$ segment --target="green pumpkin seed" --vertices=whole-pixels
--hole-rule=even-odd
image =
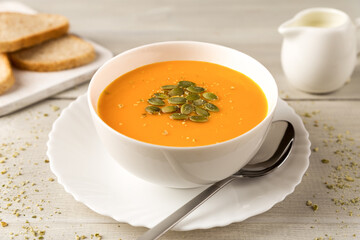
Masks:
[[[191,121],[201,123],[209,121],[207,120],[209,119],[205,116],[190,116],[190,119]]]
[[[174,113],[170,115],[170,118],[174,120],[185,120],[189,117],[185,114],[179,113]]]
[[[198,100],[194,100],[193,103],[195,106],[200,106],[206,103],[206,101],[202,99],[196,99]]]
[[[164,90],[169,90],[173,89],[177,87],[176,85],[165,85],[160,87]]]
[[[186,103],[186,98],[182,97],[172,97],[168,99],[168,102],[171,104],[182,104]]]
[[[214,112],[218,112],[219,110],[219,108],[215,105],[211,103],[206,103],[205,102],[204,107],[206,110]]]
[[[187,88],[186,88],[189,92],[196,93],[201,93],[205,91],[205,88],[200,87],[196,86],[191,86]]]
[[[169,96],[163,93],[155,93],[154,95],[156,98],[165,99],[169,98]]]
[[[196,85],[195,83],[188,81],[179,81],[178,86],[178,87],[185,88]]]
[[[197,115],[201,116],[205,116],[208,117],[210,115],[209,112],[204,109],[203,109],[199,107],[195,107],[195,111]]]
[[[179,110],[179,107],[177,106],[164,106],[166,107],[162,107],[161,110],[163,113],[171,113],[175,112]]]
[[[154,114],[160,112],[160,108],[155,106],[148,106],[145,108],[146,112],[147,112],[151,114]]]
[[[176,87],[178,88],[175,88],[170,91],[169,91],[168,95],[169,93],[169,96],[180,96],[184,94],[184,92],[182,88]]]
[[[180,109],[182,114],[186,114],[187,115],[191,113],[194,109],[194,107],[190,104],[184,104],[180,107],[182,108]]]
[[[190,101],[194,101],[199,99],[201,97],[199,95],[194,93],[190,93],[187,97],[186,95],[186,99]]]
[[[208,100],[217,100],[218,98],[215,94],[210,92],[205,92],[207,93],[203,93],[203,97]]]
[[[161,106],[165,105],[165,102],[159,98],[150,98],[149,100],[148,98],[148,103],[150,103],[152,105]]]

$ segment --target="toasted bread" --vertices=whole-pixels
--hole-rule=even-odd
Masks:
[[[14,78],[12,71],[7,55],[3,53],[0,53],[0,94],[4,93],[12,87],[15,81]]]
[[[43,72],[64,70],[84,65],[94,60],[95,56],[95,51],[92,45],[80,38],[73,35],[66,35],[59,38],[48,41],[39,45],[12,53],[9,54],[10,60],[12,61],[13,65],[21,69],[33,71],[38,71]]]
[[[67,33],[69,27],[69,23],[66,17],[60,15],[50,14],[26,14],[11,12],[0,12],[0,52],[11,52],[38,44],[51,39],[59,37]]]

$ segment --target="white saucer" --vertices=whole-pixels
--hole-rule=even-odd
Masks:
[[[134,226],[144,226],[150,228],[202,191],[205,187],[194,189],[172,189],[153,185],[135,177],[124,170],[107,154],[98,138],[93,125],[85,95],[80,97],[67,108],[56,121],[49,136],[48,153],[51,169],[58,178],[58,182],[64,186],[65,190],[74,196],[74,198],[98,213],[109,216],[120,222],[128,223]],[[184,230],[202,229],[228,225],[234,222],[238,222],[255,215],[265,212],[277,203],[283,200],[286,196],[294,191],[295,186],[299,184],[309,164],[310,146],[308,135],[301,119],[287,103],[279,99],[278,106],[275,115],[275,119],[286,119],[294,124],[296,135],[293,151],[291,156],[280,169],[264,177],[251,179],[242,179],[232,183],[223,189],[186,218],[173,229],[178,230]]]

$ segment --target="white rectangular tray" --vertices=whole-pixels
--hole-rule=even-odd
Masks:
[[[97,55],[94,61],[86,65],[72,69],[53,72],[37,72],[21,70],[14,68],[13,69],[15,80],[15,84],[11,89],[0,96],[0,116],[10,113],[24,107],[67,89],[89,80],[97,69],[114,55],[107,49],[91,41],[87,40],[93,44]],[[35,13],[35,11],[22,3],[16,2],[0,2],[0,11],[6,11],[19,12],[31,14]]]

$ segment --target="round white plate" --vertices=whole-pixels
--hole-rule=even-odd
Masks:
[[[202,191],[205,187],[193,189],[174,189],[157,186],[139,179],[122,169],[105,151],[98,137],[92,122],[85,95],[80,97],[67,108],[56,121],[49,136],[48,153],[51,169],[58,178],[58,182],[64,186],[65,190],[74,196],[74,198],[98,213],[109,216],[120,222],[128,223],[134,226],[144,226],[150,228]],[[274,119],[286,119],[294,124],[296,135],[292,155],[281,168],[264,177],[249,179],[241,179],[230,184],[215,195],[187,217],[173,229],[185,231],[185,230],[202,229],[228,225],[234,222],[238,222],[255,215],[265,212],[277,203],[283,200],[286,196],[294,191],[295,186],[299,184],[309,164],[310,146],[307,132],[299,116],[283,101],[279,99]],[[277,131],[271,131],[270,134]]]

